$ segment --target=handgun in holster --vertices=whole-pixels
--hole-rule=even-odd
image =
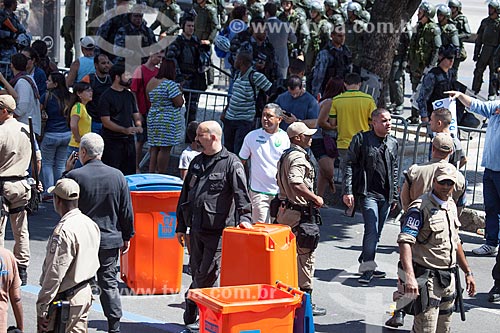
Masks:
[[[68,322],[70,315],[70,302],[66,300],[59,300],[57,301],[53,301],[49,307],[49,314],[48,312],[49,317],[53,316],[55,311],[55,320],[53,333],[66,333],[66,323]]]

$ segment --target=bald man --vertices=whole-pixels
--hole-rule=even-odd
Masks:
[[[239,158],[234,154],[228,151],[222,144],[222,128],[216,121],[207,121],[201,123],[197,128],[195,140],[201,153],[192,160],[185,178],[177,209],[177,221],[176,234],[178,240],[183,247],[186,236],[187,226],[190,226],[190,248],[191,252],[190,265],[192,276],[192,282],[189,289],[215,287],[220,269],[222,233],[225,227],[238,225],[244,228],[251,228],[251,202],[247,189],[247,182],[243,166]],[[186,297],[186,307],[184,315],[184,320],[187,329],[193,330],[198,329],[198,310],[196,304]],[[235,208],[238,213],[238,221],[235,220]]]

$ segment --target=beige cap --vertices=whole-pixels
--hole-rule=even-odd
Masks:
[[[434,176],[438,182],[444,180],[450,180],[456,183],[457,179],[457,170],[454,166],[449,163],[441,163],[436,170],[434,174]]]
[[[52,193],[65,200],[75,200],[79,198],[79,193],[80,189],[78,184],[74,180],[67,178],[59,179],[55,185],[48,188],[47,192]]]
[[[16,103],[14,99],[11,95],[0,95],[0,109],[8,109],[9,112],[13,112],[16,108]]]
[[[289,138],[291,138],[301,134],[309,135],[313,136],[312,135],[316,133],[317,129],[311,129],[306,126],[303,122],[294,122],[288,127],[287,132]]]
[[[95,47],[95,42],[93,38],[89,36],[85,36],[81,38],[80,37],[80,42],[81,46],[85,48],[90,49]]]
[[[445,133],[437,133],[432,142],[434,147],[439,150],[443,152],[447,152],[448,153],[453,151],[454,146],[452,137],[449,134]]]

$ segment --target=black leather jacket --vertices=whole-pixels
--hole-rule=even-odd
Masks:
[[[344,188],[344,194],[350,194],[366,196],[370,189],[368,184],[371,184],[372,179],[377,160],[381,159],[378,148],[380,144],[380,140],[375,134],[373,130],[365,132],[360,132],[355,135],[352,140],[347,154],[347,158],[345,166],[343,186]],[[390,203],[397,201],[399,196],[398,189],[398,181],[397,177],[398,171],[398,141],[392,136],[388,134],[382,143],[386,145],[385,154],[385,165],[391,186],[389,190],[389,194],[388,199]]]
[[[204,167],[202,161],[204,154],[197,155],[191,162],[184,182],[177,209],[177,223],[176,232],[186,232],[188,226],[197,231],[222,234],[222,230],[227,226],[235,226],[235,207],[238,213],[239,219],[236,224],[243,222],[251,222],[251,203],[247,189],[247,182],[243,166],[239,158],[235,154],[228,152],[225,147]]]

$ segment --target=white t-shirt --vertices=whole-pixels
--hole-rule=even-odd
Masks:
[[[192,150],[191,146],[187,146],[187,148],[183,150],[180,156],[179,160],[179,164],[178,168],[182,170],[187,170],[193,158],[199,154],[200,154],[200,152]]]
[[[286,132],[280,129],[277,133],[271,134],[267,133],[264,129],[260,128],[252,131],[245,136],[242,147],[239,153],[239,157],[244,160],[250,159],[250,189],[255,192],[275,195],[278,191],[278,187],[276,179],[277,171],[277,164],[284,151],[290,147],[290,142]]]

